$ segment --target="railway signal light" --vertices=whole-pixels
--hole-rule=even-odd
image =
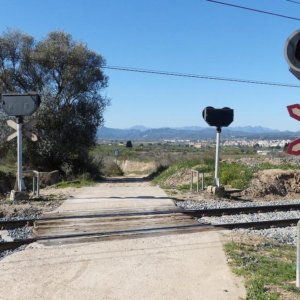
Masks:
[[[300,81],[300,30],[297,30],[290,35],[286,41],[284,50],[285,58],[288,64],[290,72]],[[299,138],[289,143],[287,153],[299,156],[300,154],[300,140]],[[296,120],[300,121],[300,104],[295,104],[287,106],[287,108],[290,116]]]
[[[284,50],[285,58],[288,64],[290,72],[298,79],[300,80],[300,30],[296,30],[298,31],[293,32],[288,38],[286,42]]]
[[[30,116],[37,110],[40,105],[41,101],[39,95],[35,93],[23,94],[15,94],[10,93],[12,94],[2,94],[1,100],[2,104],[2,107],[5,113],[9,116]]]
[[[212,107],[207,107],[203,109],[202,115],[204,119],[210,126],[214,126],[218,128],[224,127],[228,127],[233,121],[234,115],[234,110],[226,107],[219,109]]]
[[[223,127],[227,127],[233,122],[234,116],[234,110],[230,108],[226,107],[219,109],[213,108],[215,107],[207,107],[203,109],[202,115],[205,121],[211,126],[215,126],[217,131],[216,136],[216,146],[215,167],[215,173],[213,185],[219,188],[220,187],[219,172],[220,142],[220,138],[221,128]]]

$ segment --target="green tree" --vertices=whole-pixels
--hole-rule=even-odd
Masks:
[[[37,128],[39,139],[37,143],[26,142],[25,160],[32,166],[48,170],[57,168],[62,170],[66,165],[73,173],[84,171],[88,166],[88,150],[95,142],[97,128],[103,124],[103,112],[109,101],[100,94],[101,90],[107,86],[107,78],[102,69],[105,63],[102,56],[92,51],[83,43],[74,41],[71,35],[64,32],[51,32],[44,39],[37,41],[31,36],[18,31],[6,31],[0,37],[0,92],[13,92],[24,93],[36,90],[41,96],[42,102],[40,107],[33,117],[37,119]],[[6,118],[2,114],[2,121]]]
[[[132,148],[133,146],[132,142],[129,140],[126,142],[126,147],[128,148]]]

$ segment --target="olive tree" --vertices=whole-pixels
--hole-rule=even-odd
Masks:
[[[45,38],[38,41],[31,36],[18,31],[6,31],[0,37],[0,93],[14,92],[23,93],[34,91],[40,93],[42,101],[40,107],[33,117],[37,120],[37,131],[39,139],[37,143],[26,142],[25,149],[25,161],[32,166],[45,170],[58,169],[62,170],[66,166],[74,172],[84,171],[88,164],[88,149],[94,144],[98,127],[103,124],[103,112],[109,101],[100,93],[107,85],[107,76],[102,72],[105,61],[102,56],[92,51],[83,43],[74,41],[71,35],[64,32],[51,32]],[[0,138],[4,136],[2,125]],[[0,118],[4,120],[5,116],[1,113]]]

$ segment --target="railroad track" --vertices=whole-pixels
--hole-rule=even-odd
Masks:
[[[88,219],[110,217],[125,217],[136,216],[159,215],[167,215],[179,213],[191,216],[192,217],[199,218],[205,216],[217,216],[239,214],[263,213],[281,211],[300,210],[300,204],[284,204],[280,205],[252,206],[244,207],[222,208],[205,209],[193,210],[185,210],[178,208],[173,209],[175,210],[148,211],[134,212],[135,211],[129,212],[128,211],[122,212],[94,214],[68,215],[56,215],[49,217],[45,217],[36,219],[28,218],[30,219],[14,220],[0,220],[0,229],[10,230],[13,229],[26,226],[33,226],[35,221],[48,221],[77,219],[81,219],[85,218]]]
[[[214,209],[186,210],[175,208],[170,210],[152,211],[141,211],[139,212],[129,211],[95,214],[70,215],[66,216],[54,215],[46,218],[3,221],[0,221],[0,227],[3,231],[25,226],[33,226],[34,237],[27,239],[22,239],[0,243],[0,251],[15,249],[22,245],[28,244],[39,241],[46,244],[115,239],[128,238],[135,238],[147,235],[161,235],[175,233],[177,234],[205,230],[217,230],[221,228],[227,229],[244,228],[250,228],[261,229],[273,227],[283,227],[296,225],[299,219],[289,219],[266,221],[223,224],[214,225],[198,223],[195,219],[204,216],[220,216],[225,214],[230,215],[234,214],[282,211],[296,210],[300,209],[300,204],[285,204],[278,205],[226,208]]]
[[[256,229],[264,229],[274,227],[280,227],[295,226],[300,219],[283,219],[281,220],[264,221],[254,222],[229,223],[213,225],[209,224],[196,224],[176,226],[146,228],[127,230],[112,231],[102,232],[104,231],[84,233],[46,236],[23,239],[0,243],[0,251],[11,250],[15,249],[21,246],[40,241],[48,243],[52,241],[60,241],[64,240],[65,243],[72,242],[77,242],[79,239],[87,241],[120,239],[123,238],[135,238],[140,236],[151,235],[153,236],[174,233],[178,234],[182,233],[205,231],[211,230],[226,229],[251,228]],[[69,238],[72,241],[68,241]]]

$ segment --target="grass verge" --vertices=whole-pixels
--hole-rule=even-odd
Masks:
[[[229,262],[233,270],[236,274],[244,277],[247,291],[247,300],[263,300],[296,299],[300,299],[300,290],[295,287],[296,266],[296,250],[293,246],[278,244],[278,243],[262,240],[264,241],[254,242],[248,239],[247,241],[239,242],[234,241],[228,242],[224,245],[225,252],[229,258]]]
[[[161,167],[161,169],[155,173],[154,174],[151,178],[153,178],[152,182],[155,184],[159,184],[160,186],[164,188],[168,188],[168,187],[165,183],[167,179],[173,175],[178,171],[182,169],[190,169],[196,165],[197,165],[201,162],[200,161],[195,159],[191,159],[193,160],[185,160],[178,163],[176,163],[168,167]]]
[[[223,185],[228,185],[234,188],[240,189],[244,189],[249,187],[250,183],[253,178],[255,173],[261,170],[274,169],[288,170],[289,169],[299,169],[299,166],[295,165],[287,164],[278,164],[262,163],[250,166],[248,165],[239,163],[222,161],[220,164],[220,180]],[[166,185],[167,180],[177,172],[183,169],[189,170],[194,169],[200,172],[205,174],[204,180],[206,185],[212,184],[214,173],[214,159],[206,158],[202,159],[198,159],[185,160],[180,162],[175,163],[163,170],[155,176],[152,183],[157,184],[164,188],[169,188],[167,184]],[[189,189],[189,184],[184,183],[176,187],[181,190],[184,191]]]

